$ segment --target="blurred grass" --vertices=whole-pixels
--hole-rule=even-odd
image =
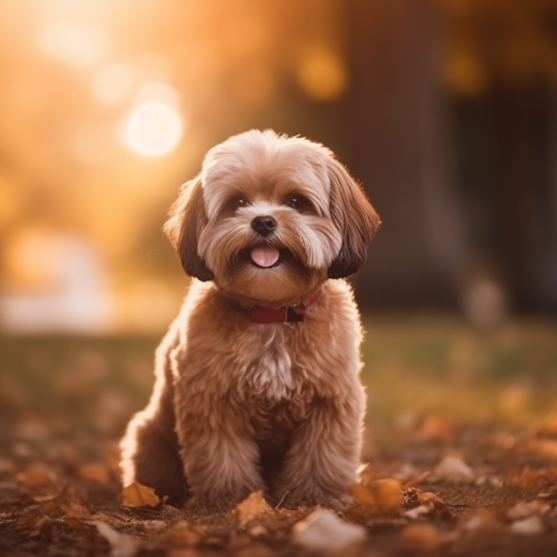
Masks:
[[[378,316],[366,318],[367,335],[363,350],[365,366],[361,376],[368,390],[368,421],[377,429],[391,430],[426,415],[440,415],[470,422],[487,422],[517,429],[539,428],[557,421],[557,322],[549,320],[522,319],[510,321],[490,331],[478,330],[456,317],[423,316]],[[110,436],[120,434],[131,414],[146,403],[152,386],[153,352],[160,338],[147,337],[78,338],[56,336],[52,337],[16,337],[0,339],[0,433],[8,434],[12,423],[23,418],[38,421],[49,418],[59,424],[60,431],[69,435],[91,430]]]
[[[539,426],[557,418],[557,323],[549,320],[526,319],[510,321],[492,330],[479,330],[457,318],[425,316],[406,318],[383,317],[366,320],[367,336],[364,346],[364,359],[366,363],[363,373],[363,381],[368,387],[368,402],[370,418],[393,420],[402,415],[440,413],[459,419],[470,421],[482,420],[519,428]]]

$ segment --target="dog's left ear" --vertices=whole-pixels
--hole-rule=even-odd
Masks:
[[[203,227],[207,222],[203,197],[202,180],[198,177],[183,185],[178,198],[171,208],[168,219],[163,229],[180,257],[183,268],[188,275],[197,278],[202,281],[208,281],[214,278],[212,271],[208,268],[205,262],[198,254],[198,238]]]
[[[339,253],[328,269],[328,278],[340,278],[349,276],[357,272],[365,262],[368,245],[373,238],[381,223],[380,217],[370,203],[363,189],[350,175],[345,167],[332,156],[328,163],[328,171],[330,182],[330,208],[332,220],[336,227],[341,231],[343,239],[342,245]]]

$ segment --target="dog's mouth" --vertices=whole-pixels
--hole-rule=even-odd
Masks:
[[[280,264],[281,254],[279,250],[272,246],[264,245],[260,245],[252,248],[249,255],[252,263],[256,266],[262,268],[270,268]]]
[[[239,254],[239,259],[259,269],[273,269],[279,267],[287,261],[295,260],[295,258],[290,250],[283,248],[279,248],[265,244],[261,244],[245,249]]]

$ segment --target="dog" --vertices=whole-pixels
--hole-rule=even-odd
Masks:
[[[365,395],[359,379],[362,327],[351,287],[344,278],[356,273],[365,261],[368,246],[381,221],[362,189],[328,148],[307,139],[254,130],[232,137],[207,152],[199,176],[184,185],[163,228],[180,257],[185,272],[193,279],[179,314],[156,351],[156,383],[148,406],[133,417],[121,442],[121,465],[123,485],[137,482],[153,488],[171,504],[191,503],[210,507],[236,504],[254,491],[263,490],[270,501],[284,500],[337,507],[348,505],[350,485],[356,481],[362,442]]]

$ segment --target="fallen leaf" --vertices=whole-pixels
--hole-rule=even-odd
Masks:
[[[510,528],[513,533],[521,535],[535,535],[543,533],[545,529],[541,520],[538,516],[531,516],[531,517],[518,520],[513,523]]]
[[[527,467],[517,473],[511,474],[508,480],[512,483],[518,484],[522,487],[529,487],[553,484],[557,483],[557,470],[553,468],[542,470],[533,470]]]
[[[122,505],[128,507],[157,507],[160,503],[160,499],[155,493],[154,489],[138,483],[132,483],[132,484],[124,488],[122,493],[123,499]]]
[[[15,477],[18,482],[31,487],[42,487],[56,480],[55,474],[48,468],[44,464],[36,463],[31,465],[24,470],[17,473]]]
[[[354,499],[367,511],[373,514],[384,515],[395,515],[399,513],[403,493],[400,481],[392,479],[382,479],[369,484],[353,484],[351,489]]]
[[[426,514],[430,514],[441,519],[450,520],[454,518],[454,515],[444,501],[437,495],[431,492],[427,492],[417,488],[409,488],[404,491],[402,506],[405,509],[404,516],[413,519],[417,518]]]
[[[107,540],[111,548],[111,557],[133,557],[137,552],[139,548],[138,540],[126,534],[120,533],[115,530],[107,524],[103,522],[96,521],[93,522],[100,534],[102,536]]]
[[[464,461],[461,457],[454,455],[446,455],[440,462],[434,470],[434,474],[437,480],[438,479],[455,483],[467,483],[475,480],[475,475],[473,471]]]
[[[533,439],[526,445],[526,450],[546,459],[553,460],[557,460],[557,441],[548,439]]]
[[[528,502],[522,501],[517,503],[508,511],[507,516],[510,520],[516,520],[534,516],[538,516],[546,513],[550,510],[550,506],[547,502],[537,499]]]
[[[479,508],[481,509],[475,509],[469,512],[462,517],[459,522],[458,528],[463,531],[473,532],[480,531],[491,531],[501,526],[501,523],[494,511],[487,509]]]
[[[244,526],[255,519],[270,514],[272,510],[263,497],[263,493],[261,490],[252,493],[243,501],[236,506],[236,509],[240,525]]]
[[[80,519],[84,518],[89,515],[89,511],[84,507],[80,505],[73,502],[68,503],[70,504],[65,505],[61,505],[62,510],[65,512],[65,517]]]
[[[417,433],[417,438],[423,442],[429,442],[452,443],[456,437],[456,425],[453,420],[445,416],[434,415],[426,417]]]
[[[351,546],[362,542],[367,536],[367,530],[362,526],[346,522],[340,519],[334,512],[324,509],[317,509],[304,520],[295,524],[293,531],[293,539],[294,543],[310,551],[333,552],[337,552],[345,549]]]
[[[193,525],[184,520],[180,520],[164,533],[162,537],[168,544],[174,547],[191,546],[195,546],[202,540],[206,533],[206,528],[202,525]]]

